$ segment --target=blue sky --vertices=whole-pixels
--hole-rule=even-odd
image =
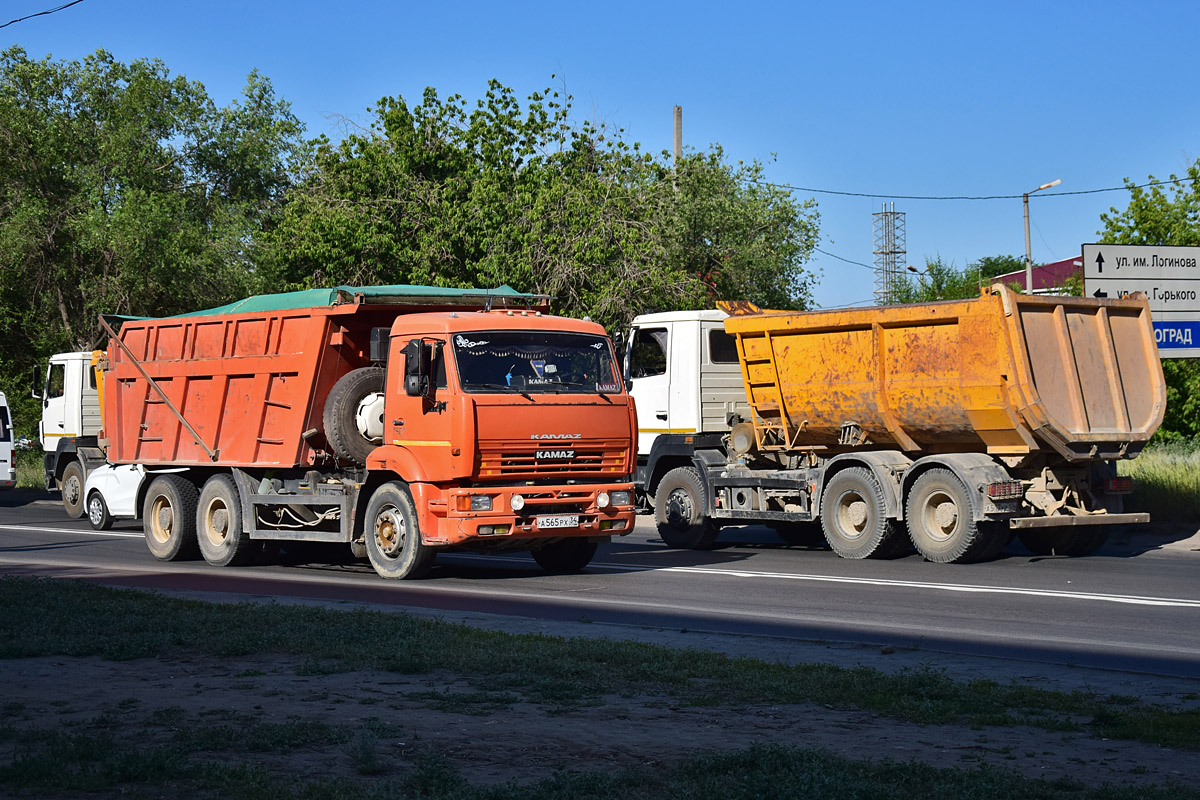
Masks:
[[[1168,177],[1200,158],[1200,45],[1200,4],[1193,0],[1124,2],[925,2],[557,3],[225,2],[188,3],[86,0],[68,9],[0,28],[0,48],[20,44],[32,56],[74,60],[103,47],[125,62],[150,56],[203,85],[221,105],[237,98],[252,68],[266,75],[313,134],[339,135],[342,118],[367,124],[367,108],[384,95],[417,98],[426,86],[476,99],[493,77],[523,96],[548,86],[565,87],[575,98],[577,114],[625,127],[627,138],[654,152],[671,147],[673,105],[683,105],[684,145],[701,150],[719,142],[731,159],[766,161],[768,180],[801,187],[885,195],[1019,195],[1058,177],[1064,184],[1031,198],[1033,258],[1043,262],[1078,256],[1081,244],[1095,240],[1102,212],[1127,205],[1128,193],[1052,194],[1120,186],[1124,178]],[[1024,255],[1020,198],[983,201],[894,200],[906,220],[908,264],[939,256],[959,267],[988,254]],[[823,252],[869,265],[873,262],[872,215],[887,199],[800,192],[818,201]],[[810,265],[821,273],[815,300],[825,308],[871,300],[874,271],[818,252]],[[9,0],[1,22],[57,6],[66,0]]]

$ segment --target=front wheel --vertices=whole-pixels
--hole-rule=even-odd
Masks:
[[[101,494],[97,491],[93,491],[87,502],[87,513],[89,521],[93,529],[101,531],[109,530],[112,527],[113,519]]]
[[[422,542],[415,507],[410,492],[403,484],[393,482],[384,484],[378,488],[367,505],[365,539],[367,556],[377,573],[382,577],[390,579],[415,579],[426,575],[433,565],[437,553]]]
[[[913,545],[926,560],[937,563],[966,563],[994,559],[1007,543],[1007,533],[1001,526],[975,520],[966,488],[954,473],[947,469],[937,468],[926,472],[917,479],[909,495],[906,510],[907,526]]]
[[[584,569],[591,561],[597,550],[597,543],[581,539],[566,539],[542,547],[532,551],[533,558],[543,569],[553,574],[562,574],[576,572]]]
[[[702,479],[698,471],[692,467],[678,467],[668,472],[659,483],[655,496],[655,519],[660,537],[669,547],[683,549],[707,549],[714,544],[719,531],[712,520],[706,517],[707,501]]]
[[[73,519],[81,518],[85,514],[84,489],[85,478],[82,466],[78,461],[72,461],[65,467],[60,486],[63,504],[68,516]]]
[[[143,505],[143,527],[148,547],[157,560],[172,561],[194,558],[197,550],[196,527],[196,513],[198,494],[195,485],[174,473],[156,477],[147,490]]]

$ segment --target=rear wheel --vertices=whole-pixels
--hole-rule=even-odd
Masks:
[[[864,467],[850,467],[836,474],[827,484],[821,500],[821,524],[827,543],[842,558],[855,559],[896,557],[907,549],[907,544],[895,529],[893,521],[886,516],[886,505],[882,488],[872,472]]]
[[[533,558],[547,572],[558,574],[577,572],[585,568],[591,561],[597,551],[597,543],[581,539],[566,539],[542,547],[532,551]]]
[[[379,487],[368,504],[365,521],[365,540],[367,555],[376,572],[382,577],[392,579],[415,579],[426,575],[433,565],[437,553],[422,542],[414,504],[408,489],[400,483],[390,482]]]
[[[178,475],[170,474],[156,477],[149,486],[143,505],[143,526],[148,548],[158,560],[170,561],[194,558],[197,550],[196,529],[196,513],[198,493],[194,485]]]
[[[706,515],[707,501],[700,473],[694,467],[677,467],[666,474],[658,485],[655,496],[655,519],[660,537],[669,547],[684,549],[705,549],[714,545],[718,532],[717,526]]]
[[[99,491],[93,491],[87,502],[87,513],[89,521],[93,529],[102,531],[110,529],[113,523],[113,519],[102,496]]]
[[[85,477],[82,465],[77,461],[71,461],[65,468],[60,484],[63,504],[68,516],[73,519],[81,518],[85,514],[84,490]]]
[[[1083,526],[1079,527],[1066,527],[1059,529],[1043,529],[1025,530],[1018,532],[1018,536],[1023,545],[1036,555],[1082,556],[1092,554],[1106,542],[1109,534],[1107,526]]]
[[[995,558],[1007,543],[1007,532],[997,523],[975,521],[965,486],[952,471],[937,467],[926,472],[917,479],[909,495],[906,508],[907,526],[913,545],[926,560],[937,563],[965,563]]]
[[[219,474],[209,478],[199,496],[196,534],[201,554],[208,563],[215,566],[236,566],[250,563],[261,550],[261,543],[251,540],[243,525],[240,497],[233,479],[229,475]]]
[[[384,404],[383,397],[385,370],[380,367],[365,367],[351,371],[338,380],[331,389],[323,413],[323,423],[328,444],[336,457],[364,466],[369,453],[382,443]]]

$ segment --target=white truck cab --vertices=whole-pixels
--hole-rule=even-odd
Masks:
[[[16,481],[16,471],[14,459],[14,448],[15,440],[10,411],[5,393],[0,392],[0,489],[11,489],[15,487]]]
[[[634,318],[627,341],[625,366],[629,393],[635,398],[638,423],[638,488],[647,500],[652,499],[659,479],[671,468],[691,464],[692,438],[698,435],[723,436],[729,432],[731,419],[750,419],[735,340],[724,328],[725,313],[716,309],[645,314]]]
[[[94,365],[97,353],[86,351],[56,354],[50,357],[43,382],[40,368],[34,367],[33,397],[42,401],[43,410],[39,427],[39,438],[44,455],[46,489],[61,489],[65,509],[72,518],[80,518],[84,512],[84,482],[90,470],[106,462],[97,442],[97,436],[101,428],[100,404]]]

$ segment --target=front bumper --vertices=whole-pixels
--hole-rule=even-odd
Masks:
[[[631,533],[634,525],[633,483],[597,485],[472,487],[450,489],[424,499],[428,524],[423,525],[426,543],[433,545],[457,545],[471,543],[503,546],[504,541],[556,538],[605,537]],[[632,503],[601,508],[596,501],[601,492],[628,492]],[[491,510],[472,510],[472,497],[490,497]],[[518,511],[512,508],[514,495],[520,495],[525,504]]]

